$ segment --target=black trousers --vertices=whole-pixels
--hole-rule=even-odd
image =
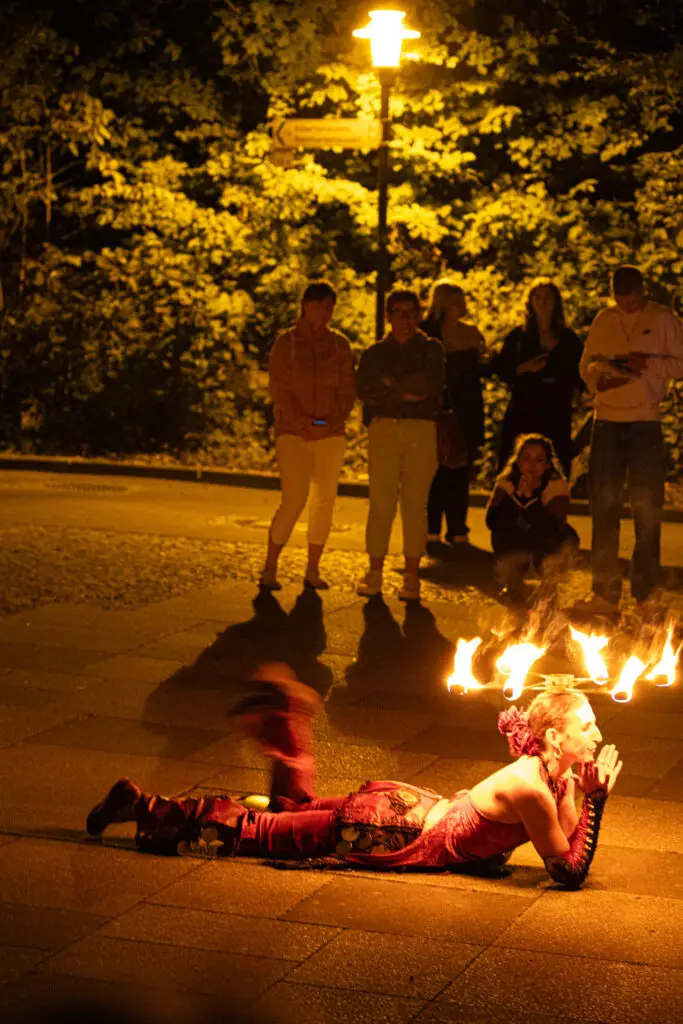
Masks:
[[[514,552],[525,552],[538,568],[545,557],[557,551],[565,544],[569,544],[578,548],[579,540],[577,533],[568,523],[564,528],[543,530],[528,531],[511,524],[492,531],[491,538],[493,550],[496,555],[502,555]]]
[[[428,534],[440,534],[444,514],[446,521],[447,539],[468,534],[466,522],[469,500],[469,488],[471,467],[468,465],[458,469],[439,467],[433,480],[428,499]]]
[[[635,531],[635,544],[631,565],[632,594],[638,602],[647,600],[660,580],[660,545],[665,476],[665,451],[660,422],[615,422],[597,420],[594,425],[589,466],[589,488],[592,516],[593,589],[596,594],[615,604],[619,601],[622,581],[619,560],[620,517],[625,485],[627,480]]]

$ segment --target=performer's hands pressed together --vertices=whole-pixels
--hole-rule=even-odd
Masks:
[[[602,791],[606,796],[612,791],[623,766],[616,748],[612,743],[603,746],[595,761],[588,761],[583,763],[580,768],[578,783],[579,787],[585,795],[591,795]]]

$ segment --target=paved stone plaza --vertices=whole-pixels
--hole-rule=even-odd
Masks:
[[[617,743],[625,761],[624,773],[606,809],[598,854],[584,890],[569,894],[554,887],[529,845],[517,851],[505,878],[483,879],[462,875],[378,875],[352,870],[303,870],[250,861],[213,862],[145,856],[133,850],[130,826],[117,826],[103,843],[86,838],[83,823],[88,810],[119,775],[132,775],[144,789],[172,794],[218,789],[235,795],[267,788],[267,767],[256,750],[236,734],[226,714],[252,665],[265,657],[286,660],[325,697],[325,712],[316,726],[320,794],[347,792],[369,778],[396,778],[452,793],[506,761],[505,741],[496,733],[495,715],[504,702],[496,691],[461,698],[444,690],[456,638],[477,632],[480,608],[444,588],[423,608],[359,599],[343,587],[320,598],[289,583],[278,597],[260,595],[248,580],[228,579],[129,607],[62,601],[44,602],[0,618],[0,976],[3,1006],[12,1021],[36,995],[68,1001],[79,995],[107,1001],[127,991],[141,1008],[154,999],[205,1019],[229,1005],[250,1010],[259,1020],[313,1024],[372,1021],[471,1024],[670,1022],[683,1018],[683,689],[639,688],[631,705],[617,705],[602,694],[594,702],[605,739]],[[2,522],[5,544],[17,534]]]

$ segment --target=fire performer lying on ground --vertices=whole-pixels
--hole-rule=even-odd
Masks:
[[[501,867],[512,850],[531,840],[554,881],[573,889],[583,884],[595,852],[604,804],[622,768],[615,746],[607,745],[593,759],[601,737],[589,702],[577,691],[545,692],[536,697],[525,714],[513,706],[499,715],[498,723],[516,760],[468,790],[446,800],[431,790],[393,781],[371,781],[351,795],[319,799],[314,796],[311,721],[322,703],[315,692],[297,680],[288,665],[263,664],[254,680],[255,695],[244,699],[238,708],[242,723],[274,762],[269,811],[255,811],[226,796],[172,799],[144,793],[131,780],[120,779],[87,817],[87,833],[98,836],[113,822],[136,821],[138,849],[151,853],[220,856],[250,856],[289,860],[328,858],[374,869],[416,870]],[[583,792],[583,808],[578,816],[574,800],[576,787]]]

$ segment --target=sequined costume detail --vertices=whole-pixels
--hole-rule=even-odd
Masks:
[[[530,840],[522,823],[509,824],[494,821],[483,815],[473,803],[468,791],[459,791],[446,813],[434,826],[423,833],[403,849],[385,853],[377,852],[367,854],[356,850],[344,856],[344,860],[359,864],[366,864],[376,869],[444,869],[464,863],[485,863],[501,857]]]

